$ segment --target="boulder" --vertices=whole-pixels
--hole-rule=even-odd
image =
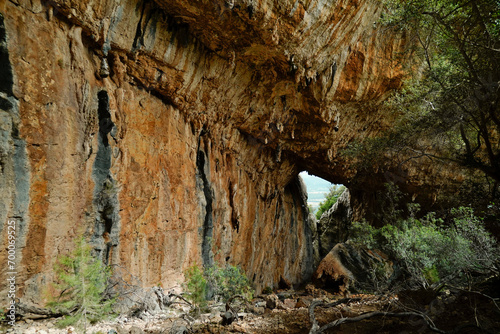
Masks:
[[[299,308],[304,307],[306,308],[309,307],[312,301],[312,297],[308,296],[303,296],[305,297],[300,297],[297,299],[297,303],[295,304],[295,308]]]
[[[339,243],[333,247],[320,263],[313,276],[313,282],[315,286],[336,293],[340,293],[346,295],[351,291],[377,291],[388,286],[393,279],[394,272],[392,263],[385,254],[347,243]]]
[[[349,227],[352,221],[352,209],[350,203],[350,194],[348,189],[346,188],[337,201],[328,211],[324,212],[317,223],[317,231],[319,239],[319,254],[321,258],[325,257],[336,244],[344,242],[347,240]]]

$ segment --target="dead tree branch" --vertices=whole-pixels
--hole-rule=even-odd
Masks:
[[[20,302],[16,302],[16,313],[24,318],[32,318],[27,315],[30,314],[46,317],[44,318],[53,318],[60,317],[65,315],[69,315],[71,313],[70,311],[64,312],[59,310],[55,311],[47,308],[42,308],[35,306],[31,305],[27,305],[19,301]]]
[[[329,329],[340,325],[346,323],[358,322],[364,320],[376,317],[394,317],[398,318],[411,317],[418,317],[425,321],[430,329],[435,332],[444,334],[448,332],[446,332],[439,329],[435,327],[431,320],[425,315],[421,313],[413,312],[388,312],[378,311],[366,313],[360,315],[355,317],[347,318],[341,318],[320,327],[316,319],[314,311],[315,308],[323,304],[323,302],[319,301],[315,301],[310,305],[309,310],[310,321],[312,324],[309,334],[319,334]],[[338,302],[329,305],[338,305],[344,303],[339,300]]]
[[[244,296],[240,295],[235,295],[231,297],[230,297],[226,303],[226,309],[228,308],[234,311],[230,305],[233,300],[238,299],[238,298],[243,300],[246,303],[244,304],[248,304],[248,301]]]
[[[187,299],[180,295],[174,293],[170,293],[168,294],[169,302],[167,306],[171,306],[169,305],[176,303],[175,300],[175,299],[179,299],[183,301],[189,305],[189,306],[193,307],[192,303],[187,300]]]
[[[236,299],[238,298],[243,300],[247,305],[248,303],[247,299],[244,296],[240,295],[234,295],[227,300],[226,305],[226,312],[222,314],[222,325],[228,325],[230,324],[238,318],[238,314],[236,310],[231,306],[231,302]]]
[[[454,290],[467,293],[474,294],[484,297],[490,300],[494,304],[496,308],[500,311],[500,308],[498,304],[497,305],[497,301],[499,301],[499,298],[495,298],[478,291],[469,290],[463,289],[457,287],[451,286],[449,286],[449,288]]]

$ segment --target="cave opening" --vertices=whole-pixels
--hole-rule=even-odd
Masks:
[[[317,214],[321,203],[325,202],[325,201],[330,193],[338,193],[338,195],[345,189],[345,185],[333,183],[320,177],[310,174],[306,171],[304,171],[299,174],[302,179],[306,185],[308,197],[307,203],[310,209],[313,214]]]

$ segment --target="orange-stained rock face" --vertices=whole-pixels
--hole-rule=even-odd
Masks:
[[[137,1],[56,0],[47,2],[25,1],[0,3],[3,24],[0,24],[0,72],[4,78],[0,82],[0,183],[2,194],[0,217],[2,224],[11,218],[18,224],[16,263],[19,296],[37,303],[43,299],[42,287],[53,279],[53,265],[57,256],[73,249],[75,236],[84,233],[105,262],[119,265],[140,279],[144,286],[160,284],[169,289],[183,281],[183,271],[192,264],[229,263],[242,266],[257,288],[277,285],[281,278],[294,285],[310,277],[314,268],[313,231],[297,172],[305,169],[335,182],[348,184],[356,174],[339,153],[352,139],[373,135],[387,128],[389,121],[378,108],[379,101],[401,83],[401,66],[390,59],[403,48],[405,39],[378,31],[376,22],[381,10],[377,1],[286,1],[280,0],[234,1],[233,5],[221,1],[189,1],[179,0]],[[0,263],[6,263],[7,250],[0,248]],[[2,243],[7,243],[7,229],[0,230]],[[109,77],[102,64],[105,57],[109,67]],[[1,297],[7,288],[0,285]]]

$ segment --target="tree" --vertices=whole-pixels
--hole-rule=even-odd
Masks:
[[[205,306],[206,302],[207,282],[204,275],[203,271],[195,264],[187,269],[184,273],[186,280],[183,286],[184,290],[189,293],[188,299],[194,303],[196,307],[200,307]]]
[[[500,182],[500,36],[500,0],[384,0],[385,12],[380,22],[390,29],[402,30],[412,47],[403,56],[414,60],[406,71],[410,74],[401,91],[395,94],[387,105],[395,111],[397,118],[394,128],[382,139],[378,138],[369,142],[370,150],[398,151],[408,157],[426,157],[451,161],[473,170],[480,171],[493,180],[496,189]]]
[[[49,303],[50,307],[67,316],[57,324],[63,327],[74,324],[83,324],[84,328],[84,332],[86,332],[87,322],[94,322],[100,320],[106,315],[112,312],[111,308],[114,300],[106,298],[105,294],[110,276],[110,272],[109,268],[105,266],[91,255],[91,248],[82,236],[78,241],[75,249],[71,256],[62,256],[55,265],[55,270],[59,283],[56,287],[60,290],[60,294]]]

